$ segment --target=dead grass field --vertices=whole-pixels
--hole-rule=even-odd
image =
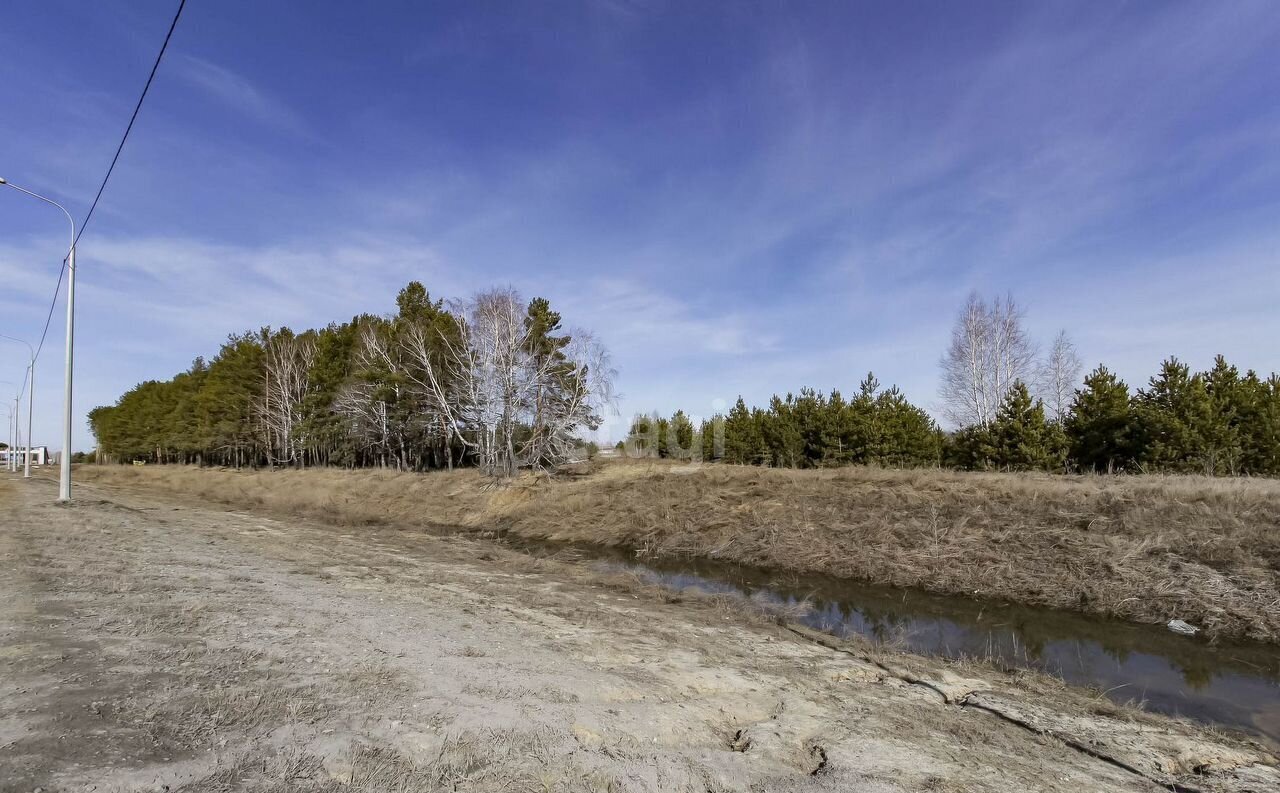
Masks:
[[[84,467],[82,477],[106,484],[142,484],[222,503],[313,517],[344,524],[510,532],[525,538],[603,544],[655,555],[688,555],[921,588],[941,593],[975,595],[1151,622],[1180,618],[1201,626],[1209,635],[1280,642],[1280,481],[1178,476],[1100,477],[851,468],[822,471],[787,471],[717,465],[699,466],[620,462],[553,479],[529,476],[507,486],[491,487],[474,471],[418,475],[379,471],[325,470],[250,472],[171,467]]]
[[[716,793],[861,791],[865,793],[1190,790],[1229,793],[1280,789],[1275,753],[1254,741],[1110,704],[1045,677],[894,653],[778,625],[713,597],[664,600],[633,580],[606,581],[578,562],[527,555],[471,535],[427,536],[393,526],[338,527],[327,521],[267,517],[262,509],[230,510],[147,485],[114,487],[81,481],[72,505],[56,506],[52,480],[0,479],[0,593],[0,791],[152,791],[293,793],[566,791],[570,793]]]

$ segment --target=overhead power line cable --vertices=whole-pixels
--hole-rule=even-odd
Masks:
[[[161,48],[154,62],[141,94],[138,99],[130,119],[119,144],[87,214],[81,223],[75,241],[77,242],[87,228],[107,184],[117,163],[144,101],[147,95],[183,10],[186,0],[180,0],[178,7],[164,40]]]
[[[80,238],[86,230],[119,159],[151,86],[185,6],[186,0],[180,0],[178,7],[124,132],[92,203],[85,217],[80,224],[71,246],[74,249]],[[67,259],[64,258],[55,291],[36,351],[37,360],[42,350],[57,302],[67,265]]]
[[[59,277],[40,338],[36,348],[35,359],[38,360],[46,337],[57,302],[64,276],[66,272],[67,263],[65,258],[60,268]]]

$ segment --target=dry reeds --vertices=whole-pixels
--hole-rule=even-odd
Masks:
[[[815,572],[953,594],[976,595],[1157,623],[1176,617],[1201,626],[1208,634],[1280,642],[1280,481],[1184,476],[1071,476],[857,468],[797,472],[721,465],[689,466],[616,462],[583,477],[528,477],[492,488],[473,470],[418,475],[378,471],[309,470],[245,473],[172,467],[86,468],[87,477],[108,484],[147,484],[235,506],[265,508],[350,525],[382,524],[429,529],[501,530],[532,539],[593,543],[639,550],[656,555],[690,555],[803,572]]]

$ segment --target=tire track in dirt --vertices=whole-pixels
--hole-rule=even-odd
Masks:
[[[51,484],[0,491],[19,523],[0,532],[9,570],[1,577],[6,631],[32,610],[23,602],[62,603],[72,610],[60,629],[39,638],[106,648],[94,656],[106,675],[139,682],[103,699],[110,685],[86,672],[76,697],[109,705],[91,714],[105,738],[153,748],[136,766],[83,749],[65,755],[32,751],[21,785],[53,779],[52,789],[83,789],[106,782],[124,790],[151,789],[159,782],[191,790],[373,791],[389,789],[496,791],[510,786],[564,790],[1054,790],[1149,790],[1151,783],[1068,747],[1049,731],[1037,733],[946,704],[886,669],[695,601],[666,605],[643,592],[607,585],[583,566],[533,558],[472,540],[433,538],[389,528],[354,530],[225,510],[139,492],[81,488],[71,509],[51,506]],[[57,740],[44,700],[20,700],[25,709],[4,723],[41,741]],[[18,643],[5,662],[28,692],[47,688],[33,666],[42,652]],[[1229,773],[1208,768],[1203,775],[1208,790],[1241,790]],[[948,681],[939,665],[907,658],[922,680]],[[1084,718],[1068,698],[1048,704]]]

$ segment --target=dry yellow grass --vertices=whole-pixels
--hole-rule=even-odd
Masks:
[[[1085,611],[1145,622],[1183,618],[1214,634],[1280,642],[1280,481],[1176,476],[1106,477],[851,469],[792,471],[713,465],[692,467],[654,463],[613,463],[585,475],[524,478],[508,486],[492,487],[473,471],[418,475],[376,471],[307,470],[250,473],[173,467],[85,468],[85,476],[108,484],[135,482],[241,507],[259,507],[353,525],[375,523],[433,529],[505,530],[525,538],[605,544],[654,554],[707,556],[724,560]]]

